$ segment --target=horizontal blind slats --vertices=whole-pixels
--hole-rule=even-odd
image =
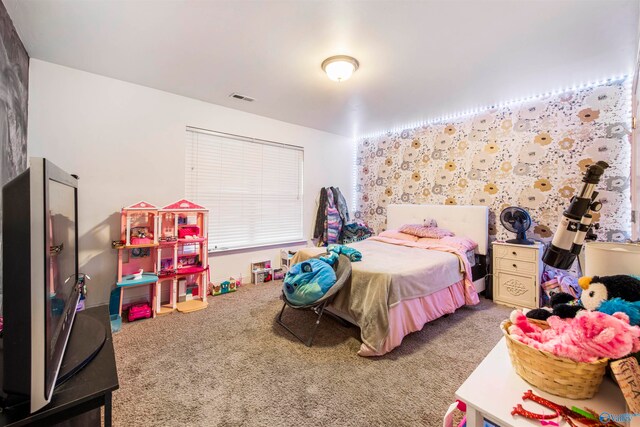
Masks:
[[[302,214],[302,192],[303,150],[299,147],[249,141],[194,130],[190,128],[187,132],[186,145],[185,190],[187,198],[210,209],[209,226],[209,248],[248,247],[303,239]]]

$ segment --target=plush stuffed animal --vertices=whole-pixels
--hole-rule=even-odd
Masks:
[[[604,301],[616,298],[620,298],[625,301],[632,302],[640,301],[640,280],[634,276],[624,275],[615,275],[611,276],[605,276],[583,277],[579,279],[579,283],[583,290],[581,300],[584,307],[589,310],[597,310],[600,304]]]
[[[153,234],[149,231],[147,227],[135,227],[131,229],[131,237],[138,238],[153,238]]]
[[[556,315],[562,318],[573,318],[580,310],[585,309],[596,311],[612,315],[617,312],[625,313],[629,317],[631,325],[640,325],[640,281],[636,276],[620,275],[595,277],[583,277],[578,281],[583,290],[580,301],[565,293],[557,293],[551,297],[551,311],[547,308],[534,309],[526,313],[527,318],[546,320],[552,315]]]
[[[560,291],[559,293],[553,294],[550,299],[551,309],[545,308],[539,308],[530,310],[526,313],[526,317],[539,320],[546,320],[553,315],[559,316],[561,318],[574,318],[579,311],[584,309],[579,300],[575,299],[572,295]]]
[[[629,318],[631,325],[640,325],[640,301],[630,302],[617,297],[609,300],[603,301],[600,304],[597,311],[612,315],[617,312],[625,313]]]
[[[548,318],[549,329],[544,330],[537,325],[530,323],[521,311],[513,310],[510,319],[512,324],[509,328],[509,333],[511,337],[527,345],[537,349],[549,352],[559,357],[567,358],[579,362],[593,362],[601,358],[620,358],[640,350],[640,327],[629,325],[629,317],[623,313],[617,313],[613,315],[585,310],[579,311],[575,318],[563,319],[557,316],[552,316]]]
[[[286,274],[283,285],[285,296],[290,303],[301,306],[313,303],[325,295],[328,290],[334,285],[337,279],[333,268],[327,263],[319,259],[311,258],[311,259],[295,264],[291,268]]]

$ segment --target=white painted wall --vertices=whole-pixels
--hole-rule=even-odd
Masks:
[[[349,201],[352,195],[353,142],[348,138],[239,111],[38,60],[32,59],[30,64],[28,146],[30,156],[45,157],[70,173],[80,176],[79,227],[80,271],[90,274],[88,306],[107,303],[116,275],[116,253],[111,248],[111,241],[119,238],[119,211],[121,207],[142,200],[163,206],[184,196],[184,146],[186,125],[303,146],[305,150],[304,179],[304,226],[307,236],[311,237],[318,193],[322,186],[339,186]],[[242,273],[248,279],[250,261],[270,256],[277,263],[279,249],[275,249],[211,256],[212,279],[217,280]]]

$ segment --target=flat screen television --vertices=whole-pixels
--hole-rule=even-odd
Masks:
[[[30,158],[30,168],[4,186],[2,195],[3,237],[3,314],[4,318],[2,387],[6,394],[22,396],[30,401],[30,411],[33,412],[45,406],[51,399],[74,320],[78,301],[80,296],[78,282],[78,238],[77,205],[78,192],[77,179],[43,158]]]

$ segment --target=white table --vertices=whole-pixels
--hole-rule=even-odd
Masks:
[[[484,427],[483,418],[501,427],[514,427],[535,426],[540,427],[540,421],[528,419],[519,415],[512,416],[511,411],[519,402],[526,409],[536,413],[552,413],[549,409],[542,407],[536,403],[522,400],[523,393],[531,389],[535,394],[567,407],[576,406],[580,408],[588,407],[599,413],[604,412],[617,415],[629,412],[621,392],[611,379],[606,376],[599,391],[594,398],[586,400],[573,400],[559,397],[539,390],[522,379],[512,367],[504,337],[499,342],[456,392],[456,399],[464,402],[467,406],[467,427]],[[630,427],[640,426],[640,417],[633,417]],[[560,426],[567,426],[567,423],[561,422]]]

